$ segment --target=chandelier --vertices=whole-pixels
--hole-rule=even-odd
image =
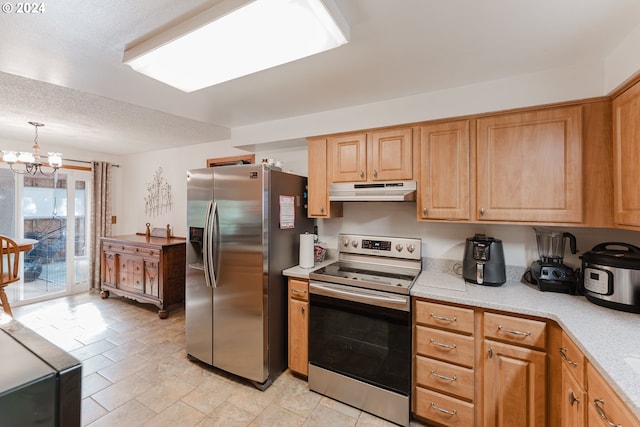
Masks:
[[[3,155],[3,161],[9,164],[10,168],[14,173],[35,175],[38,173],[49,176],[54,175],[62,165],[62,154],[55,152],[49,152],[47,164],[43,163],[40,156],[40,148],[38,144],[38,128],[45,125],[38,122],[30,121],[28,123],[35,127],[35,135],[34,144],[31,152],[2,151]],[[23,169],[14,168],[15,163],[24,165]],[[51,168],[47,173],[42,169],[45,165]]]

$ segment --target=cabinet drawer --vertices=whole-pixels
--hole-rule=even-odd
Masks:
[[[470,403],[419,387],[416,387],[416,403],[415,412],[417,416],[427,419],[446,426],[459,427],[466,427],[474,425],[474,405]]]
[[[417,385],[426,387],[450,394],[472,401],[474,397],[474,373],[473,369],[462,367],[420,356],[416,356],[416,381]]]
[[[289,278],[289,297],[293,299],[304,301],[308,301],[308,281],[295,279],[293,278]]]
[[[587,369],[588,399],[588,426],[611,425],[617,425],[623,427],[640,426],[640,421],[630,411],[618,396],[591,364],[588,364]],[[612,424],[606,422],[605,415]]]
[[[419,354],[453,363],[470,367],[474,367],[474,341],[473,337],[458,334],[421,326],[416,326],[416,350]]]
[[[535,347],[545,350],[546,344],[546,322],[520,318],[492,313],[485,313],[484,318],[484,329],[485,337],[492,338],[517,344]]]
[[[559,350],[563,361],[563,365],[567,367],[568,371],[572,373],[577,381],[582,386],[584,386],[584,376],[586,359],[581,351],[569,337],[563,331],[562,336],[562,342],[561,347]]]
[[[448,330],[470,334],[473,334],[474,324],[474,311],[470,309],[423,301],[416,301],[416,323],[443,328]]]
[[[115,251],[121,254],[128,255],[136,255],[155,258],[159,256],[160,250],[152,248],[135,246],[109,243],[110,244],[105,244],[105,250]]]

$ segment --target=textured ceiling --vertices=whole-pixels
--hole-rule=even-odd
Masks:
[[[636,0],[455,0],[336,0],[351,28],[351,42],[338,49],[188,94],[138,74],[121,63],[124,49],[147,34],[217,2],[201,0],[122,0],[96,1],[58,0],[44,3],[45,13],[33,14],[4,13],[0,15],[0,141],[32,139],[33,130],[26,122],[32,119],[46,124],[40,139],[63,147],[71,145],[109,154],[124,154],[226,139],[231,128],[346,107],[586,62],[601,61],[640,23],[640,2]]]

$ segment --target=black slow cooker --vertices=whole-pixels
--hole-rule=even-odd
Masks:
[[[618,242],[605,242],[597,245],[581,256],[582,264],[581,289],[588,300],[596,304],[610,308],[624,311],[640,313],[640,248],[630,244]]]

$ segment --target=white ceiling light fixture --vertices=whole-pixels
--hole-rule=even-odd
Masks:
[[[194,91],[338,47],[348,42],[349,33],[347,24],[332,0],[226,0],[177,25],[125,50],[123,61],[136,71],[187,92]]]
[[[3,161],[8,163],[13,172],[19,174],[24,174],[35,175],[39,173],[43,175],[54,175],[62,165],[62,154],[55,152],[48,152],[48,165],[52,170],[45,172],[43,168],[44,164],[41,159],[40,154],[40,148],[38,142],[38,128],[45,125],[39,122],[29,121],[28,123],[35,127],[35,133],[34,144],[32,148],[32,152],[20,152],[3,150]],[[24,165],[23,169],[14,168],[15,163]]]

